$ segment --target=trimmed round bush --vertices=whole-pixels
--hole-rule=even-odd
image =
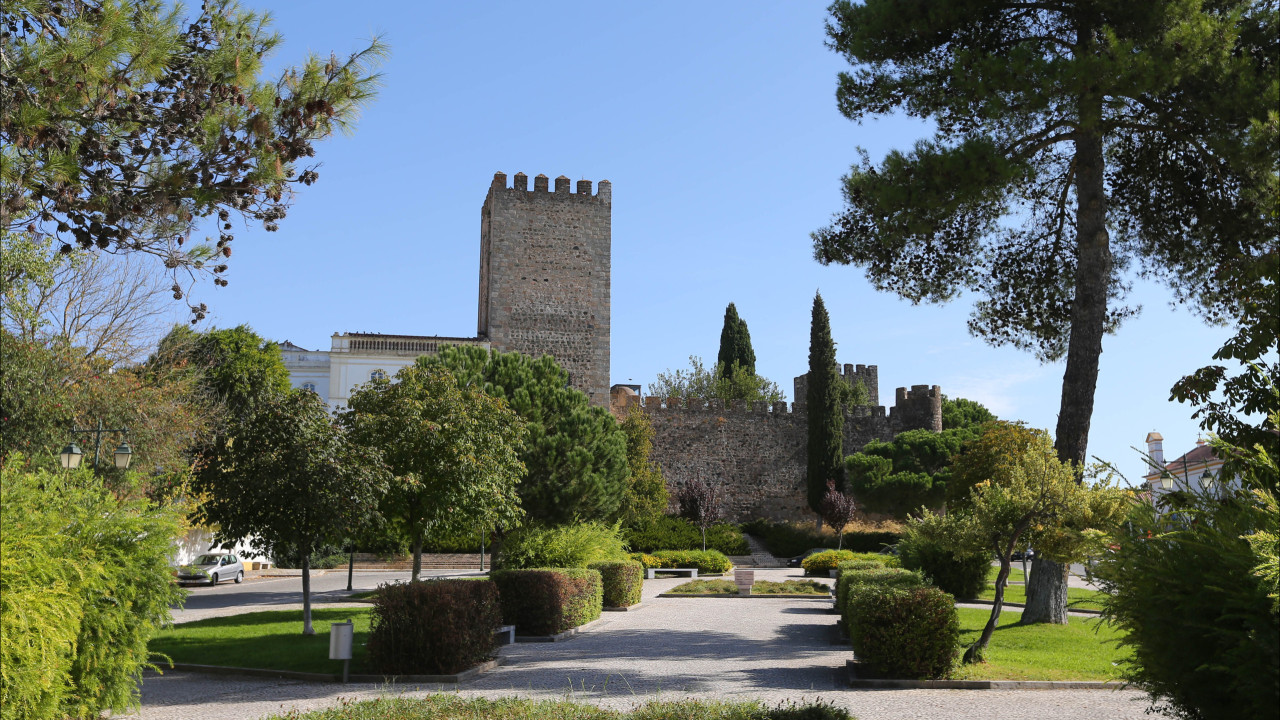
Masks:
[[[376,671],[391,674],[455,674],[489,659],[496,652],[496,640],[493,630],[501,624],[498,589],[494,582],[454,579],[381,585],[375,594],[368,647],[368,662]]]
[[[935,587],[899,588],[876,583],[861,585],[851,589],[847,603],[849,619],[847,625],[856,658],[874,674],[885,678],[918,679],[933,679],[945,677],[951,670],[959,651],[959,621],[952,596]]]
[[[973,598],[979,596],[986,586],[988,573],[991,566],[991,556],[987,553],[978,553],[956,556],[951,549],[934,539],[921,534],[910,533],[898,544],[902,568],[920,571],[934,585],[958,598]]]
[[[604,607],[628,607],[640,602],[644,574],[642,565],[633,561],[608,562],[592,564],[591,568],[600,572],[602,580],[602,601]]]
[[[659,568],[697,568],[700,574],[721,574],[729,571],[734,566],[724,554],[714,550],[675,551],[664,550],[655,552],[653,556],[660,562]]]
[[[810,555],[801,562],[806,575],[828,575],[829,571],[836,569],[839,563],[858,559],[852,551],[844,550],[830,550]]]
[[[849,592],[855,587],[874,584],[904,588],[925,587],[929,584],[920,573],[897,568],[892,569],[879,566],[852,568],[845,566],[858,565],[866,566],[873,564],[867,561],[856,561],[842,564],[839,578],[836,584],[836,609],[843,619],[847,620],[847,605]]]
[[[494,570],[490,577],[498,588],[503,623],[515,625],[520,634],[533,636],[557,634],[599,618],[602,610],[602,580],[600,571],[584,568]]]

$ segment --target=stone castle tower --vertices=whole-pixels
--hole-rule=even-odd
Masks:
[[[537,175],[531,192],[526,174],[517,172],[509,189],[505,173],[496,173],[482,207],[478,321],[478,337],[489,341],[493,349],[535,356],[550,354],[569,372],[571,386],[586,393],[594,406],[608,407],[610,392],[611,183],[601,180],[593,196],[591,181],[579,180],[573,193],[570,178],[559,176],[552,191],[547,176]]]

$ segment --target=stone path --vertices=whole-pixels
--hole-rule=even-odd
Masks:
[[[506,665],[460,687],[359,684],[344,685],[181,673],[150,676],[143,681],[143,709],[130,716],[152,720],[255,720],[267,714],[332,706],[341,699],[364,699],[386,693],[416,695],[442,691],[468,696],[512,696],[574,700],[625,709],[650,700],[686,698],[752,700],[768,703],[821,700],[846,708],[862,720],[938,719],[984,717],[1015,720],[1132,719],[1146,718],[1141,694],[1133,691],[1057,691],[849,690],[842,683],[844,661],[852,655],[845,644],[833,644],[834,615],[827,612],[828,602],[802,599],[660,598],[656,595],[686,580],[681,578],[645,581],[643,608],[628,613],[609,613],[572,640],[560,643],[518,644],[501,649]],[[781,580],[801,576],[797,569],[757,569],[757,579]]]

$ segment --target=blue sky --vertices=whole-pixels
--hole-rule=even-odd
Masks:
[[[605,3],[270,2],[246,0],[248,7],[270,10],[285,41],[272,60],[277,65],[298,63],[308,51],[344,56],[380,33],[391,47],[380,96],[364,113],[354,134],[318,144],[320,181],[302,192],[276,234],[252,227],[239,230],[227,288],[198,290],[218,327],[249,323],[263,336],[327,350],[332,332],[353,331],[474,337],[476,333],[480,208],[494,171],[613,182],[612,381],[648,384],[658,372],[686,366],[690,354],[714,361],[725,305],[733,301],[750,328],[760,372],[792,394],[792,378],[806,369],[812,294],[820,289],[830,313],[839,362],[879,365],[881,403],[891,403],[894,387],[936,383],[950,396],[977,399],[1001,416],[1052,430],[1056,420],[1063,368],[1009,348],[991,348],[965,330],[972,296],[944,306],[916,306],[874,290],[857,268],[818,266],[808,236],[841,207],[839,180],[863,146],[875,159],[928,133],[928,126],[901,116],[855,125],[837,113],[833,90],[844,61],[824,46],[825,2]],[[1145,468],[1135,451],[1150,430],[1162,432],[1167,457],[1191,449],[1199,431],[1188,407],[1166,401],[1173,381],[1206,362],[1230,332],[1207,327],[1186,309],[1170,310],[1165,289],[1140,283],[1134,296],[1145,312],[1105,339],[1089,448],[1137,481]]]

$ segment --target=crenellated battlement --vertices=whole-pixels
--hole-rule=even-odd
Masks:
[[[640,407],[649,413],[693,413],[738,414],[803,415],[807,410],[804,402],[788,403],[784,401],[774,402],[712,399],[650,396],[641,397],[637,395],[615,393],[612,406],[615,415],[622,418],[631,407]],[[846,418],[884,418],[888,416],[884,406],[857,406],[846,410]]]
[[[837,365],[837,372],[840,379],[851,386],[856,382],[861,382],[868,394],[867,406],[879,406],[878,379],[878,366],[874,365],[852,364],[845,364],[841,366]],[[807,374],[795,377],[793,381],[794,391],[794,397],[802,403],[807,395],[807,382],[808,378]]]
[[[596,193],[592,195],[592,180],[578,180],[575,184],[566,176],[562,175],[554,179],[554,192],[552,191],[550,178],[544,174],[535,175],[533,190],[529,190],[528,175],[520,171],[512,177],[512,185],[508,187],[506,174],[502,172],[495,172],[491,186],[491,191],[513,191],[567,195],[575,197],[590,197],[603,202],[611,202],[611,183],[607,180],[601,180],[597,185]],[[575,187],[571,193],[571,186]]]
[[[896,389],[894,407],[890,415],[896,432],[915,429],[924,429],[940,432],[942,428],[941,414],[942,396],[940,386],[913,385],[910,390],[901,387]]]

